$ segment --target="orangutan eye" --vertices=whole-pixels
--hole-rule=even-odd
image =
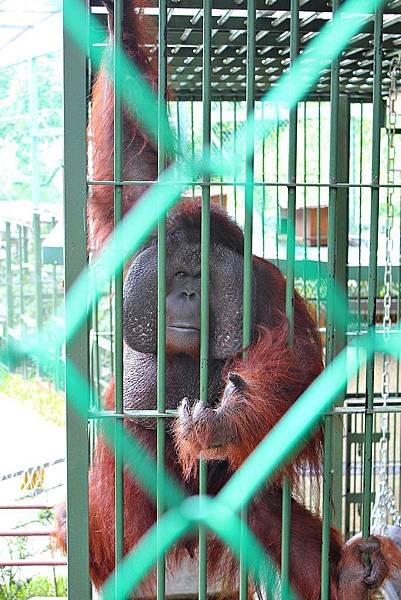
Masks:
[[[187,274],[183,271],[178,271],[180,272],[175,273],[175,277],[179,279],[183,279],[186,275]]]

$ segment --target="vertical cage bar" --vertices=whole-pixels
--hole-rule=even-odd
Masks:
[[[222,157],[223,155],[223,102],[222,98],[220,98],[219,103],[219,137],[220,151]],[[222,174],[220,177],[220,196],[219,200],[220,206],[223,206],[223,186],[224,178]]]
[[[65,289],[67,293],[82,270],[87,267],[86,237],[86,58],[68,35],[64,16],[63,42],[64,46],[64,197],[65,235]],[[80,371],[84,378],[89,381],[89,355],[87,322],[66,345],[66,379],[65,383],[66,397],[67,455],[67,534],[68,556],[68,600],[88,600],[90,596],[88,534],[88,443],[87,420],[78,415],[71,400],[71,395],[74,388],[75,374],[70,368],[70,364]],[[83,412],[87,413],[89,405],[89,394],[82,390],[80,400],[83,406]],[[65,314],[65,324],[67,328],[73,322],[74,316],[67,303]],[[69,1],[64,0],[64,15],[67,14]]]
[[[348,255],[349,207],[349,187],[341,186],[336,192],[335,227],[335,270],[334,274],[336,293],[333,299],[336,308],[335,315],[334,354],[338,353],[346,344],[346,338],[348,315],[347,271]],[[343,424],[340,415],[332,418],[332,455],[333,459],[331,485],[332,509],[332,525],[341,530],[342,524],[342,475],[343,453]],[[350,104],[349,97],[343,93],[338,95],[338,110],[336,182],[349,182],[350,126]],[[343,392],[336,397],[336,405],[343,405],[345,398],[345,387]]]
[[[246,112],[247,116],[246,143],[245,186],[244,244],[244,266],[243,289],[243,347],[247,348],[251,342],[252,330],[252,247],[254,192],[254,124],[252,118],[255,107],[255,59],[256,11],[255,0],[248,0],[247,7],[247,53],[246,76]],[[241,528],[240,568],[240,583],[239,596],[240,600],[246,600],[248,596],[248,574],[245,562],[243,537],[244,533]],[[241,511],[242,526],[246,527],[247,517],[247,510],[245,506]]]
[[[294,339],[294,287],[295,265],[295,229],[296,207],[296,189],[295,185],[297,176],[297,143],[298,107],[294,106],[290,111],[289,118],[289,126],[288,187],[287,232],[286,256],[287,260],[286,280],[286,314],[289,325],[288,343],[292,346]],[[291,487],[288,478],[284,476],[283,480],[282,503],[281,554],[281,579],[282,583],[281,598],[285,600],[289,597],[290,539],[291,503]],[[299,1],[295,0],[291,2],[290,35],[290,63],[294,62],[299,52]]]
[[[157,342],[157,411],[162,414],[165,410],[165,401],[166,385],[165,381],[166,361],[166,216],[159,217],[158,226],[158,317]],[[159,0],[159,28],[158,85],[158,175],[160,176],[166,164],[166,155],[161,128],[165,115],[167,80],[167,5],[166,0]],[[156,503],[157,515],[157,545],[162,544],[159,535],[159,527],[158,523],[165,509],[165,503],[164,492],[162,484],[164,471],[165,447],[165,419],[158,417],[157,422],[157,499]],[[157,600],[163,600],[165,596],[165,557],[163,553],[157,560]]]
[[[123,189],[121,183],[123,176],[123,115],[122,90],[123,82],[121,57],[123,50],[122,36],[123,22],[123,0],[115,0],[114,5],[114,30],[113,41],[114,113],[114,224],[115,228],[123,216]],[[115,386],[114,391],[115,409],[116,413],[122,413],[124,409],[123,404],[123,345],[122,338],[123,334],[122,311],[123,272],[121,268],[114,274],[114,376]],[[123,482],[124,464],[122,442],[122,437],[124,424],[122,419],[115,419],[115,550],[115,566],[122,560],[124,549],[124,486]],[[115,572],[115,594],[116,598],[120,597],[120,584],[117,572]],[[115,258],[119,253],[119,249],[115,247]]]
[[[5,235],[6,257],[6,278],[7,310],[7,335],[9,337],[10,331],[13,327],[14,323],[14,314],[12,270],[12,256],[11,233],[11,224],[7,221],[5,224]]]
[[[359,171],[358,182],[362,184],[362,163],[363,141],[363,123],[364,119],[363,108],[363,102],[360,105],[360,114],[359,143]],[[362,252],[362,190],[360,187],[358,196],[359,206],[359,214],[358,212],[359,219],[358,242],[358,264],[361,268]],[[358,273],[358,282],[357,287],[358,291],[357,310],[357,325],[358,337],[360,336],[361,326],[361,288],[362,270],[360,267]],[[360,374],[358,373],[357,379],[356,394],[359,395],[360,379]],[[357,353],[359,358],[360,349],[358,345]]]
[[[324,452],[323,475],[323,488],[322,511],[322,552],[321,575],[321,600],[327,600],[329,596],[330,579],[329,566],[330,538],[331,504],[330,506],[331,463],[332,441],[332,425],[330,417],[325,417],[324,422]]]
[[[376,317],[377,267],[379,204],[380,162],[380,139],[381,105],[382,53],[383,21],[383,8],[378,8],[375,13],[374,24],[374,66],[372,144],[371,171],[372,186],[371,191],[370,237],[369,272],[368,299],[368,312],[367,323],[368,331],[374,333]],[[365,417],[364,462],[362,535],[366,538],[369,534],[370,528],[372,473],[372,456],[373,414],[366,412]],[[374,355],[366,362],[366,393],[365,406],[368,410],[372,408],[374,403]]]
[[[275,190],[276,212],[276,236],[275,234],[276,263],[277,267],[279,264],[279,234],[282,233],[282,226],[280,214],[279,191],[279,187],[280,186],[276,185]],[[279,173],[280,171],[280,127],[279,122],[278,111],[276,107],[276,114],[275,137],[275,180],[278,184],[280,177]]]
[[[191,134],[191,157],[192,163],[195,159],[195,146],[194,125],[194,102],[191,98],[190,105],[190,112]],[[195,186],[193,183],[192,188],[192,198],[195,199]]]
[[[42,278],[42,259],[41,236],[41,221],[39,213],[34,213],[33,218],[34,251],[35,271],[35,289],[36,311],[36,323],[37,329],[40,329],[43,323],[43,301]]]
[[[331,70],[330,105],[330,151],[329,182],[331,186],[329,190],[328,229],[328,269],[327,292],[326,341],[326,365],[332,362],[335,352],[334,323],[334,314],[336,264],[336,240],[337,180],[338,136],[339,73],[339,60],[335,59],[332,63]],[[330,497],[331,490],[332,438],[332,418],[328,414],[324,419],[324,459],[323,472],[322,537],[321,586],[321,600],[329,599],[330,576],[329,569],[331,508]],[[339,6],[339,0],[333,0],[332,6],[333,18]]]
[[[202,193],[201,245],[201,325],[200,348],[200,400],[208,404],[208,365],[209,343],[209,277],[210,211],[210,176],[209,171],[211,128],[211,30],[212,4],[211,0],[203,0],[203,67],[202,90],[203,128],[202,150],[204,163]],[[199,570],[198,593],[199,600],[206,600],[207,596],[207,534],[205,526],[199,526]],[[207,465],[205,460],[201,459],[199,467],[199,490],[200,498],[207,493]]]
[[[20,336],[23,337],[25,333],[25,324],[24,320],[25,312],[25,298],[24,291],[25,293],[24,278],[25,272],[24,261],[23,246],[24,242],[23,235],[23,228],[20,224],[18,227],[18,245],[19,253],[18,251],[19,267],[19,285],[20,307],[19,321],[20,325]],[[26,377],[27,376],[26,359],[24,359],[22,369],[23,367],[23,376]]]
[[[265,221],[266,199],[266,187],[265,183],[266,179],[266,167],[265,163],[266,159],[266,139],[267,138],[263,137],[262,144],[262,183],[263,181],[262,190],[262,216],[261,220],[262,226],[262,256],[265,257],[265,246],[266,242],[265,237]],[[261,105],[262,120],[264,123],[265,113],[265,103],[262,98]]]
[[[288,199],[287,222],[287,246],[286,250],[287,264],[287,268],[286,275],[287,279],[286,292],[286,315],[289,322],[289,344],[293,344],[294,332],[294,278],[295,256],[295,225],[296,203],[296,188],[297,160],[297,133],[298,107],[296,106],[290,111],[289,118],[289,144],[288,167]],[[291,64],[296,58],[299,51],[299,0],[293,0],[291,6],[290,56]]]
[[[233,119],[234,135],[234,139],[233,146],[234,156],[237,156],[237,102],[238,101],[234,100],[233,105]],[[237,187],[236,183],[237,179],[237,161],[235,161],[234,166],[233,180],[234,182],[234,219],[237,220]]]
[[[316,301],[316,310],[318,326],[320,323],[321,299],[321,288],[320,284],[321,280],[321,187],[319,186],[317,190],[318,200],[317,227],[317,246],[318,250],[317,271],[317,279],[316,292],[317,296]],[[318,181],[320,184],[321,178],[321,101],[319,98],[318,105],[318,158],[317,156],[318,164],[317,163],[318,170]]]
[[[23,250],[23,245],[22,226],[18,224],[18,250],[19,272],[19,309],[20,307],[19,319],[21,330],[21,336],[23,332],[23,319],[25,307],[24,294],[24,273]]]
[[[175,103],[176,111],[176,122],[177,142],[178,148],[182,148],[182,138],[181,133],[182,129],[181,124],[180,103],[181,102],[177,100]]]
[[[306,272],[307,250],[307,197],[310,190],[304,185],[303,192],[303,261],[303,295],[306,299],[307,294],[306,283]],[[306,128],[307,120],[307,103],[305,99],[303,102],[303,173],[303,182],[306,183],[307,177],[307,167],[306,163],[307,145],[306,141],[307,137],[307,126]]]
[[[244,308],[243,319],[243,345],[245,348],[250,345],[251,340],[252,316],[251,312],[252,304],[252,245],[253,223],[254,185],[254,141],[253,126],[250,117],[253,114],[255,102],[255,86],[254,82],[255,68],[255,39],[256,19],[255,0],[248,0],[247,19],[247,73],[246,96],[247,129],[246,134],[246,146],[245,201],[244,240],[244,271],[243,304]]]

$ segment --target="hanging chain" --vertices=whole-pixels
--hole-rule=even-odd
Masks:
[[[390,84],[388,102],[388,185],[386,199],[386,238],[384,280],[384,299],[383,336],[386,343],[389,339],[391,329],[392,281],[392,264],[393,242],[392,232],[394,220],[394,206],[393,202],[395,178],[395,144],[396,122],[397,81],[401,68],[401,53],[392,59],[389,69]],[[401,526],[401,517],[398,513],[395,498],[388,481],[388,448],[389,416],[387,412],[383,412],[380,419],[381,435],[379,446],[379,453],[380,459],[379,466],[378,489],[375,504],[372,513],[372,530],[379,535],[386,535],[389,515],[392,523]],[[390,361],[388,353],[383,353],[382,367],[381,395],[384,409],[386,409],[390,391],[389,386],[389,371]]]

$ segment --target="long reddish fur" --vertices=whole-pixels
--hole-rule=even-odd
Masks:
[[[91,151],[92,176],[95,181],[112,181],[114,177],[114,96],[112,80],[104,66],[99,72],[93,85],[91,101],[92,110],[88,130],[88,139]],[[157,87],[157,60],[150,61],[143,48],[155,39],[154,29],[150,21],[144,17],[142,9],[145,4],[142,0],[124,0],[124,13],[123,46],[126,54],[143,74],[153,89]],[[104,244],[113,229],[114,219],[114,195],[113,186],[95,184],[92,188],[88,204],[89,248],[97,252]],[[130,160],[148,160],[157,175],[157,153],[155,148],[149,141],[148,137],[128,110],[124,107],[124,146],[123,151],[126,158],[131,153]],[[128,211],[136,202],[144,190],[144,186],[125,186],[123,193],[124,212]],[[112,20],[109,16],[109,33],[112,37]],[[128,165],[126,160],[124,166],[125,171]]]

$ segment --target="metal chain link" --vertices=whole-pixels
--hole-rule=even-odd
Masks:
[[[380,456],[378,486],[375,504],[372,513],[372,531],[380,535],[387,535],[388,521],[401,527],[401,517],[398,513],[395,498],[392,490],[389,485],[388,476],[388,463],[387,459],[388,449],[389,418],[388,413],[382,413],[380,422],[381,434],[379,445],[379,456]],[[384,297],[383,335],[385,341],[389,340],[391,328],[392,282],[392,263],[393,241],[392,232],[394,220],[394,206],[393,201],[394,187],[388,187],[386,201],[386,245],[384,279],[385,292]],[[401,71],[401,53],[391,59],[389,70],[390,84],[388,102],[388,185],[393,186],[395,182],[395,143],[396,124],[397,80]],[[389,384],[389,355],[384,352],[382,360],[382,370],[381,393],[384,408],[386,408],[390,391]]]

